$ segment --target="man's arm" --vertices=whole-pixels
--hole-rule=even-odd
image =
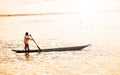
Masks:
[[[30,38],[28,39],[33,40],[31,36],[31,33],[29,36]]]

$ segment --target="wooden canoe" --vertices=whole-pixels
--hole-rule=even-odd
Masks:
[[[40,52],[38,51],[45,52],[50,52],[63,51],[79,51],[91,45],[89,43],[88,45],[80,46],[67,47],[54,48],[44,49],[38,50],[40,49],[28,50],[30,51],[29,52],[33,53],[34,52]],[[28,52],[28,51],[22,50],[11,50],[17,53],[23,53]]]

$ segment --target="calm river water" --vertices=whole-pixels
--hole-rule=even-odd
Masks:
[[[119,75],[120,73],[120,5],[119,7],[120,1],[118,0],[114,0],[116,1],[111,0],[108,4],[108,0],[102,1],[97,0],[99,1],[98,2],[93,0],[90,1],[91,4],[87,3],[88,6],[85,6],[87,0],[86,1],[82,1],[80,0],[80,2],[76,0],[74,1],[62,1],[51,1],[44,0],[38,1],[40,0],[30,1],[8,1],[4,1],[2,0],[1,6],[0,27],[0,75]],[[29,32],[33,37],[41,49],[62,47],[79,46],[88,44],[92,45],[86,48],[81,51],[73,52],[43,52],[39,54],[37,53],[31,53],[29,54],[29,58],[26,58],[24,53],[19,54],[12,51],[10,50],[17,49],[24,49],[24,45],[23,40],[25,32]],[[29,41],[30,45],[30,49],[38,49],[33,41]],[[103,6],[100,5],[102,4]]]

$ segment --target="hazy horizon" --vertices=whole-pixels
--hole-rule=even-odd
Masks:
[[[26,0],[22,1],[14,0],[11,1],[7,0],[6,1],[2,0],[0,2],[0,14],[27,14],[42,13],[58,13],[62,12],[60,13],[71,12],[80,12],[78,13],[83,12],[81,13],[89,12],[104,11],[120,11],[120,1],[118,0],[68,0],[70,1],[66,0]]]

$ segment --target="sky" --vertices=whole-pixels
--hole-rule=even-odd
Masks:
[[[43,13],[58,12],[81,12],[96,11],[110,11],[115,10],[119,11],[120,7],[120,0],[0,0],[0,14],[19,14],[34,13]]]

